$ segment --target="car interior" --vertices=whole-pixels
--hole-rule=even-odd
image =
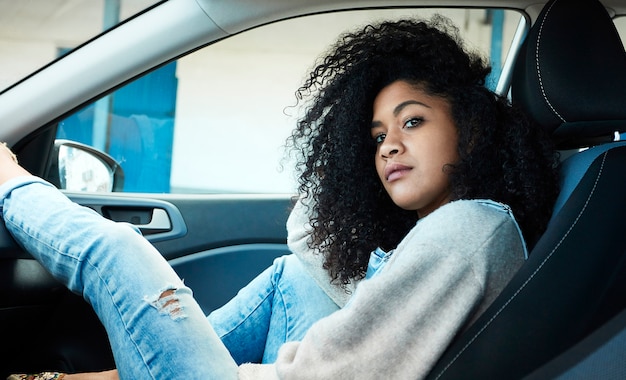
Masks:
[[[529,259],[486,313],[455,341],[428,377],[434,379],[483,378],[522,378],[576,343],[623,310],[625,306],[626,274],[624,264],[626,244],[622,238],[626,205],[621,196],[624,192],[623,165],[626,159],[625,142],[613,142],[615,133],[626,130],[626,109],[622,108],[626,65],[623,45],[604,7],[596,1],[579,1],[574,8],[569,2],[554,0],[546,5],[526,38],[517,60],[511,89],[513,102],[522,106],[531,117],[551,133],[559,149],[565,150],[593,146],[566,159],[561,168],[562,186],[549,227],[529,255]],[[584,21],[586,27],[582,30],[578,24]],[[487,361],[490,365],[476,365]]]
[[[510,98],[550,133],[564,158],[561,167],[561,191],[547,230],[533,248],[527,261],[498,298],[474,324],[458,335],[427,377],[431,379],[531,379],[564,378],[575,370],[585,371],[586,377],[615,378],[626,376],[623,354],[626,337],[626,242],[624,235],[626,208],[624,170],[626,163],[626,142],[619,141],[620,133],[626,132],[626,56],[623,44],[607,10],[599,0],[550,0],[543,8],[525,38],[514,65]],[[175,199],[166,195],[153,199],[118,196],[107,201],[87,194],[69,194],[72,199],[118,221],[127,221],[163,209],[171,223],[164,228],[146,223],[142,231],[159,250],[178,253],[168,260],[188,285],[203,284],[214,291],[198,293],[199,303],[207,310],[212,310],[225,302],[277,256],[287,253],[284,227],[291,200],[285,197],[239,198],[219,197],[200,210],[196,198]],[[37,372],[52,369],[69,372],[93,371],[114,368],[114,363],[105,331],[90,307],[79,296],[69,293],[26,253],[22,252],[5,230],[0,229],[0,319],[5,341],[0,350],[0,377],[17,372]],[[208,210],[217,222],[191,226],[179,215],[202,214]],[[54,149],[35,138],[18,145],[20,152]],[[205,247],[206,234],[214,241],[231,240],[233,247]],[[187,256],[174,248],[183,235],[186,240],[185,250],[200,252]],[[616,355],[609,365],[593,365],[594,353],[602,363]],[[246,214],[246,221],[226,217],[233,214]]]

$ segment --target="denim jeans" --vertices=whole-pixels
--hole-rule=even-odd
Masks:
[[[261,360],[272,363],[279,347],[286,341],[301,339],[312,323],[338,309],[306,273],[295,256],[282,257],[246,287],[230,302],[207,318],[193,298],[191,290],[186,287],[159,252],[130,225],[107,220],[91,210],[71,202],[52,186],[34,177],[21,177],[0,185],[0,205],[6,227],[16,240],[59,280],[72,291],[81,295],[90,303],[106,328],[121,378],[128,379],[195,379],[237,379],[237,362]],[[376,250],[371,257],[366,277],[370,278],[380,272],[393,253]],[[510,208],[495,202],[482,201],[490,206],[511,214]]]
[[[261,358],[268,362],[273,361],[279,346],[285,341],[300,339],[313,322],[338,308],[308,277],[295,257],[283,257],[240,292],[235,299],[207,318],[188,289],[157,250],[130,224],[110,222],[88,208],[73,203],[51,185],[34,177],[21,177],[0,185],[0,204],[5,225],[14,238],[60,281],[72,291],[81,295],[93,308],[107,330],[120,377],[126,379],[182,378],[187,379],[237,379],[237,364],[213,328],[213,323],[238,362]]]
[[[274,363],[280,346],[289,341],[300,341],[313,323],[340,308],[330,299],[307,273],[295,255],[288,255],[276,259],[273,264],[245,287],[227,304],[211,313],[208,318],[211,324],[238,364],[249,362],[254,363]]]

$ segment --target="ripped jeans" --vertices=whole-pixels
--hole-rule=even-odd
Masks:
[[[82,296],[94,309],[107,331],[120,377],[124,379],[237,379],[237,365],[194,299],[191,290],[187,288],[160,253],[129,224],[116,223],[103,218],[92,210],[73,203],[51,185],[35,177],[22,177],[11,180],[0,186],[0,204],[6,227],[20,245],[29,252],[58,280],[74,292]],[[245,336],[249,330],[220,326],[221,331],[231,329],[236,336]],[[211,318],[216,323],[229,322],[228,316],[215,317]],[[239,308],[236,302],[229,306],[231,311]]]

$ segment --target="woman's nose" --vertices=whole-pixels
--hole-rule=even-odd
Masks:
[[[397,154],[402,150],[402,146],[401,142],[395,133],[390,133],[388,132],[384,140],[381,145],[380,150],[382,156],[387,158]]]

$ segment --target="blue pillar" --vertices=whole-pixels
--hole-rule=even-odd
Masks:
[[[487,16],[490,21],[492,26],[491,41],[491,52],[490,63],[492,67],[492,71],[487,78],[486,86],[492,90],[496,88],[498,79],[501,73],[502,61],[502,42],[503,36],[504,14],[504,10],[498,9],[491,9],[486,11],[488,12]]]
[[[107,95],[95,103],[94,113],[92,143],[93,147],[104,152],[108,151],[109,145],[108,137],[109,125],[109,118],[112,102],[111,96]],[[118,24],[120,15],[120,0],[104,0],[103,30],[106,30]]]

